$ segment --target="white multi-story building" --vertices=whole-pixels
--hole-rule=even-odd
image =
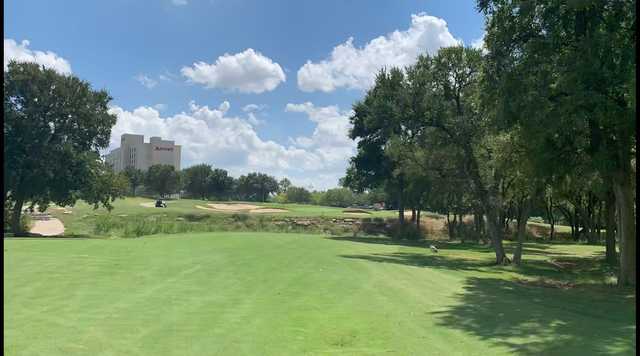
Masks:
[[[127,167],[134,167],[145,172],[150,166],[158,164],[173,165],[176,170],[180,170],[181,156],[181,145],[175,145],[174,141],[163,140],[159,137],[151,137],[149,142],[145,144],[143,135],[127,134],[121,135],[121,143],[120,147],[115,149],[105,156],[106,162],[111,164],[116,172],[122,171]]]

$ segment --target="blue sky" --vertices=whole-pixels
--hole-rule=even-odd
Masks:
[[[21,1],[4,1],[5,62],[11,58],[38,61],[89,81],[96,88],[106,88],[113,97],[113,112],[118,116],[114,137],[127,130],[141,130],[144,135],[160,134],[183,145],[184,166],[204,162],[230,170],[235,175],[255,170],[291,178],[294,183],[320,189],[335,186],[355,146],[343,138],[348,128],[348,112],[354,102],[362,97],[376,70],[383,65],[407,65],[418,54],[460,41],[469,46],[483,37],[483,17],[475,11],[474,1],[308,1],[204,0],[110,1]]]

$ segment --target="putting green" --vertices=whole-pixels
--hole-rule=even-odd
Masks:
[[[163,235],[134,239],[4,239],[4,355],[463,355],[538,355],[635,354],[635,298],[608,288],[544,288],[518,283],[514,279],[536,276],[563,277],[565,272],[554,272],[545,261],[551,256],[586,258],[601,251],[603,247],[528,245],[525,256],[528,267],[518,271],[512,268],[487,266],[493,257],[489,249],[443,246],[437,255],[424,248],[391,244],[387,239],[327,238],[316,235],[252,233],[208,233],[185,235]]]

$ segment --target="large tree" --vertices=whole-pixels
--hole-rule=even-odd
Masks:
[[[635,156],[636,137],[635,78],[635,49],[636,35],[635,0],[611,0],[571,1],[554,0],[542,2],[523,0],[479,0],[478,7],[487,17],[486,43],[488,64],[485,68],[485,91],[496,108],[498,116],[504,123],[521,125],[527,132],[530,154],[540,173],[565,172],[570,175],[576,170],[597,172],[614,194],[618,215],[618,230],[621,251],[619,285],[632,285],[636,284],[634,194],[632,161]]]
[[[124,176],[127,178],[133,196],[137,195],[136,194],[136,188],[144,183],[144,173],[143,171],[132,166],[127,166],[123,172]]]
[[[206,164],[200,164],[184,169],[183,180],[184,189],[193,197],[197,197],[205,201],[209,195],[209,180],[212,173],[212,169],[210,165]]]
[[[400,223],[404,223],[404,212],[406,177],[398,162],[389,151],[389,141],[403,142],[408,139],[407,127],[402,124],[407,122],[408,106],[404,72],[397,68],[392,68],[388,71],[384,69],[378,73],[373,87],[367,91],[364,99],[356,103],[353,107],[354,114],[349,118],[353,126],[350,132],[350,138],[358,140],[356,156],[352,158],[343,184],[357,191],[382,187],[397,197],[398,217]]]
[[[157,164],[150,167],[149,168],[145,175],[145,186],[152,191],[159,194],[160,197],[164,197],[169,194],[177,192],[180,182],[180,175],[172,165]]]
[[[254,172],[246,175],[242,175],[238,180],[237,185],[238,196],[242,199],[265,202],[271,193],[274,193],[278,191],[278,182],[274,177],[261,173]]]
[[[217,168],[213,169],[208,179],[207,184],[208,194],[216,199],[224,200],[229,199],[233,192],[235,184],[235,181],[233,177],[229,176],[227,170]]]
[[[108,172],[100,160],[99,151],[108,146],[112,127],[116,122],[116,117],[108,112],[108,104],[111,98],[105,90],[94,91],[89,84],[72,75],[63,75],[34,63],[19,63],[12,61],[4,73],[4,197],[12,206],[12,226],[15,233],[21,233],[19,223],[24,203],[38,204],[42,209],[52,202],[59,205],[72,205],[84,192],[94,202],[100,202],[108,206],[116,191],[109,188],[113,180],[103,179],[101,173]]]

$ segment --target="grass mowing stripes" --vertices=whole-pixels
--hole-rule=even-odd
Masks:
[[[574,355],[597,354],[631,355],[635,353],[635,296],[602,285],[603,274],[595,258],[603,252],[600,246],[526,244],[524,268],[489,266],[493,256],[489,249],[464,245],[443,245],[437,256],[423,247],[409,246],[382,239],[268,233],[220,232],[216,233],[157,235],[135,239],[4,239],[4,350],[6,355],[259,355],[317,355],[338,354],[361,355],[512,355]],[[534,281],[541,278],[579,283],[575,288],[550,288],[516,281],[520,279]],[[560,271],[547,262],[552,259],[575,260],[580,271]]]

